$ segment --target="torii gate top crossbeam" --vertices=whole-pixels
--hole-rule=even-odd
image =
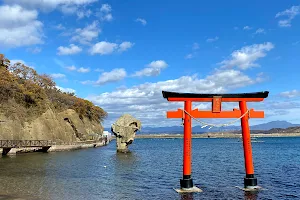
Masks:
[[[192,117],[197,118],[238,118],[245,114],[240,111],[242,110],[233,109],[233,111],[222,111],[221,106],[222,102],[259,102],[264,100],[264,98],[267,98],[269,93],[268,91],[251,93],[247,93],[225,94],[206,94],[184,93],[170,92],[166,91],[162,91],[163,97],[170,101],[174,101],[179,102],[177,101],[192,102],[194,101],[199,102],[212,102],[212,111],[200,111],[197,109],[191,110],[189,113]],[[167,111],[167,118],[184,118],[184,110],[179,109],[176,111]],[[252,109],[248,110],[250,118],[264,118],[264,111],[255,111]]]
[[[267,98],[269,93],[268,91],[259,92],[251,93],[243,93],[223,94],[208,94],[188,93],[180,93],[174,92],[162,91],[163,97],[167,99],[169,101],[187,101],[187,100],[191,101],[206,102],[210,102],[212,101],[214,97],[218,97],[222,99],[222,102],[238,102],[242,101],[251,102],[259,102],[264,100],[264,98]]]

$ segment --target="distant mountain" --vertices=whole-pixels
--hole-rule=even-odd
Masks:
[[[285,121],[271,121],[271,122],[255,125],[251,126],[251,129],[254,130],[269,130],[274,128],[278,128],[287,129],[285,128],[300,126],[300,124],[293,124],[289,122]]]
[[[285,121],[272,121],[266,123],[250,126],[251,131],[252,130],[271,130],[269,129],[279,128],[283,129],[291,127],[295,127],[300,126],[300,124],[293,124],[289,122]],[[168,127],[142,127],[141,133],[168,133],[179,133],[183,131],[183,127],[181,126],[172,126]],[[219,128],[213,128],[209,129],[209,127],[201,128],[201,126],[196,126],[194,127],[193,128],[193,132],[196,133],[212,132],[229,131],[234,131],[239,130],[242,128],[239,126],[230,126]]]

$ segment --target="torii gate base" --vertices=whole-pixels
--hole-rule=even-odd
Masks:
[[[187,188],[173,189],[178,193],[192,193],[199,192],[203,192],[201,189],[195,186],[194,186],[191,188],[185,189]]]
[[[192,177],[191,176],[191,158],[192,142],[191,144],[192,136],[192,118],[241,118],[241,122],[244,154],[246,175],[244,179],[244,191],[261,189],[257,184],[257,179],[254,175],[254,169],[253,165],[251,141],[249,126],[248,122],[249,118],[264,118],[264,112],[260,111],[248,110],[247,106],[247,102],[259,102],[267,98],[269,92],[246,93],[238,94],[205,94],[179,93],[162,91],[163,97],[169,101],[184,102],[184,110],[179,109],[176,111],[167,111],[167,118],[180,118],[184,119],[183,158],[183,177],[180,181],[181,188],[175,191],[180,192],[201,192],[202,190],[194,186]],[[212,102],[212,111],[198,111],[198,109],[192,110],[192,101],[203,102]],[[221,111],[221,102],[239,102],[240,110],[234,109],[231,111]]]

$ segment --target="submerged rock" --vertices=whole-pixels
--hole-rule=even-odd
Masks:
[[[111,130],[114,134],[116,137],[117,147],[117,151],[120,152],[128,152],[128,145],[129,145],[134,141],[135,133],[139,130],[141,129],[141,122],[132,116],[128,114],[125,114],[122,116],[112,125]]]

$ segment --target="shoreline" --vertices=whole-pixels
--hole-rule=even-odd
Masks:
[[[106,145],[105,142],[106,141],[96,141],[98,142],[79,143],[55,145],[53,145],[46,151],[49,152],[53,152],[70,151],[84,149],[91,148],[95,148],[105,146],[109,144],[110,142],[109,140]],[[41,152],[42,147],[23,147],[19,148],[12,148],[7,155],[11,155],[22,154],[30,153]],[[3,150],[1,147],[0,149],[0,153],[1,155]]]
[[[205,133],[201,134],[194,134],[193,133],[192,138],[241,138],[242,136],[241,134],[223,133]],[[183,138],[183,134],[145,134],[141,135],[137,135],[136,134],[135,139],[142,139],[161,138],[168,139],[179,138]],[[271,134],[251,134],[251,137],[254,138],[274,137],[300,137],[300,133],[273,133]]]

